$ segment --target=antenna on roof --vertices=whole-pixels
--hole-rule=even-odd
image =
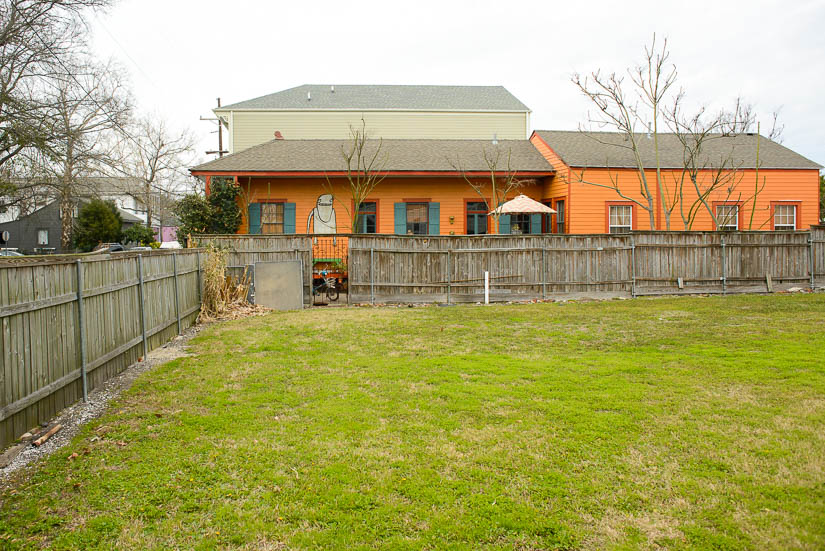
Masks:
[[[311,101],[311,93],[309,90],[307,93],[307,101]]]
[[[331,93],[334,93],[335,92],[335,88],[334,85],[331,85],[330,89]]]
[[[497,145],[498,144],[497,135],[495,132],[493,136],[492,143],[493,145]]]

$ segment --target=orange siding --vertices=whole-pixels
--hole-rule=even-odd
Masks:
[[[388,177],[379,184],[367,200],[378,200],[378,233],[394,234],[394,203],[415,200],[438,202],[440,206],[439,226],[441,235],[466,234],[465,200],[480,200],[474,190],[460,177]],[[296,203],[296,233],[306,233],[307,220],[319,196],[328,192],[324,179],[312,178],[255,178],[239,177],[239,184],[242,190],[244,218],[239,234],[248,232],[245,208],[245,202],[262,202],[276,200]],[[345,179],[331,179],[335,199],[336,223],[338,233],[349,233],[351,229],[351,219],[352,199]],[[519,192],[541,201],[545,184],[540,179],[536,184],[522,188]]]
[[[556,170],[556,177],[548,179],[543,192],[543,199],[567,196],[567,231],[574,233],[599,233],[607,231],[606,203],[625,200],[613,190],[578,182],[582,180],[597,184],[612,185],[611,179],[616,179],[623,194],[646,204],[640,189],[639,175],[635,169],[575,168],[568,167],[557,153],[535,132],[530,140]],[[818,222],[818,170],[792,170],[764,169],[759,172],[760,187],[751,224],[752,199],[756,182],[755,170],[743,170],[737,174],[731,190],[720,190],[708,196],[708,204],[726,202],[741,202],[740,229],[773,229],[771,203],[799,201],[797,224],[799,229],[805,229]],[[655,198],[654,205],[660,228],[665,229],[664,211],[668,204],[673,204],[681,178],[681,170],[662,170],[665,189],[663,200],[658,199],[655,170],[645,171],[649,187]],[[698,194],[687,178],[682,187],[682,200],[677,202],[671,213],[671,230],[685,230],[681,209],[683,204],[686,217]],[[691,229],[696,230],[715,230],[709,213],[701,204]],[[641,230],[652,230],[648,212],[636,205],[633,210],[634,226]],[[705,173],[704,178],[710,178],[710,173]]]
[[[758,194],[752,224],[750,222],[753,196],[756,183],[756,174],[754,170],[739,171],[731,190],[719,190],[708,196],[708,204],[727,202],[741,202],[741,229],[768,230],[773,229],[771,203],[785,201],[800,201],[800,207],[797,216],[799,230],[817,223],[818,201],[818,170],[786,170],[766,169],[759,172],[760,187],[764,186]],[[622,191],[626,196],[645,202],[641,193],[638,172],[632,169],[601,169],[573,170],[571,186],[574,207],[569,207],[570,231],[574,233],[606,232],[605,202],[624,200],[613,190],[578,182],[579,178],[592,183],[612,185],[611,178],[616,179]],[[712,219],[706,209],[700,206],[691,230],[714,230]],[[666,197],[677,192],[681,171],[663,170]],[[697,195],[691,183],[686,180],[682,187],[686,215],[689,208],[696,201]],[[650,229],[649,213],[637,206],[634,211],[638,229],[645,230]],[[685,226],[678,203],[671,214],[671,230],[684,230]],[[650,170],[646,174],[651,191],[656,194],[656,181],[655,170]],[[661,228],[665,229],[664,212],[665,204],[673,200],[666,198],[657,217],[661,219]],[[703,176],[709,179],[711,175],[707,173]]]
[[[555,207],[555,200],[564,200],[566,209],[565,222],[565,231],[569,232],[573,231],[570,225],[571,200],[570,179],[570,169],[556,153],[539,135],[534,133],[531,137],[530,140],[537,149],[550,163],[556,172],[555,176],[545,180],[545,184],[542,191],[542,200],[546,201],[552,199]],[[555,226],[555,215],[553,215],[553,223]]]

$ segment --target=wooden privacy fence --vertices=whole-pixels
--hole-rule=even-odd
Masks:
[[[185,250],[178,252],[117,253],[112,255],[23,259],[0,262],[0,352],[2,359],[0,374],[0,449],[37,424],[45,421],[145,355],[194,323],[201,303],[200,251]]]
[[[313,253],[313,237],[306,235],[230,235],[217,235],[199,236],[197,240],[200,247],[213,246],[226,249],[228,253],[227,264],[231,275],[235,277],[242,275],[245,268],[251,277],[253,285],[251,293],[254,299],[254,266],[256,262],[267,262],[291,260],[300,260],[303,268],[304,304],[311,304]]]
[[[573,296],[629,296],[689,293],[768,292],[797,286],[813,287],[825,277],[825,227],[818,226],[804,232],[640,232],[606,235],[442,236],[423,237],[378,235],[351,236],[349,256],[349,300],[356,303],[441,302],[449,303],[482,301],[484,296],[484,271],[489,273],[490,301],[526,300]]]

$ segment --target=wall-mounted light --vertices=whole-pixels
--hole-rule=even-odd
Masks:
[[[449,222],[451,225],[454,224],[455,218],[455,216],[449,216]]]

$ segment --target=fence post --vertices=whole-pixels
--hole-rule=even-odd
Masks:
[[[81,260],[76,260],[77,280],[78,320],[79,318],[78,328],[80,336],[80,364],[83,401],[87,403],[88,393],[86,368],[87,364],[84,305],[83,292],[83,269]]]
[[[447,291],[447,304],[449,305],[451,302],[451,252],[449,249],[447,252],[446,269]]]
[[[631,260],[631,294],[632,298],[636,298],[636,273],[635,250],[635,239],[633,235],[630,236]]]
[[[146,325],[145,298],[144,283],[144,275],[142,255],[140,253],[138,256],[139,293],[139,297],[141,318],[141,327],[144,356],[143,354],[144,361],[148,358],[148,354],[147,330]]]
[[[723,295],[726,295],[726,246],[724,237],[724,233],[720,235],[721,243],[721,264],[722,274],[721,278],[722,286],[722,291]]]
[[[374,288],[374,248],[370,248],[370,301],[373,306],[375,301]]]
[[[201,274],[201,254],[199,249],[196,254],[197,260],[197,279],[198,301],[199,305],[202,304],[202,290],[201,285],[202,281]]]
[[[810,286],[811,290],[815,290],[815,283],[814,254],[813,243],[814,245],[813,236],[813,230],[809,230],[808,237],[809,261],[810,282]]]
[[[490,303],[489,302],[489,271],[485,271],[484,274],[484,301],[485,305]]]
[[[546,273],[547,269],[546,262],[546,238],[542,240],[541,258],[542,256],[541,265],[541,276],[542,296],[542,300],[546,300],[547,296],[546,289]]]
[[[174,282],[175,304],[175,309],[177,324],[177,332],[179,336],[182,332],[181,325],[181,318],[179,304],[179,292],[178,281],[177,258],[177,253],[173,252],[173,274]]]

